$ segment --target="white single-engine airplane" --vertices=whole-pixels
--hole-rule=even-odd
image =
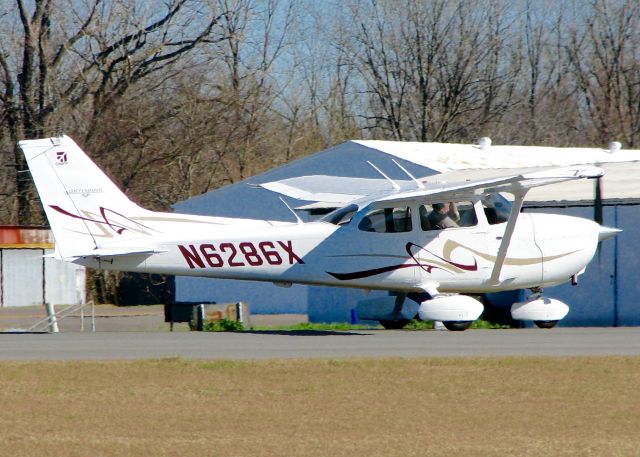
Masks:
[[[94,268],[138,272],[266,281],[281,285],[300,283],[392,291],[394,295],[360,301],[357,308],[359,318],[378,320],[387,328],[400,328],[415,317],[443,322],[450,330],[464,330],[483,313],[483,304],[469,295],[526,288],[535,292],[527,301],[514,304],[511,311],[514,319],[535,321],[540,327],[551,327],[568,313],[567,304],[540,296],[542,287],[565,283],[583,272],[596,251],[598,242],[619,232],[586,219],[556,215],[520,213],[524,198],[529,188],[570,180],[601,177],[603,169],[582,165],[509,174],[489,179],[433,184],[418,180],[398,164],[409,179],[395,182],[378,170],[384,179],[362,179],[318,176],[295,178],[260,185],[267,189],[300,199],[329,203],[341,207],[318,221],[304,223],[197,216],[147,211],[129,200],[68,136],[20,142],[56,241],[56,258]],[[513,194],[512,203],[499,193]]]

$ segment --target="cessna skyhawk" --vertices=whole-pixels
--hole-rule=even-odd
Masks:
[[[380,170],[381,179],[316,176],[293,178],[260,185],[266,189],[303,200],[327,202],[339,208],[319,220],[307,223],[188,215],[147,211],[130,200],[91,160],[70,137],[65,136],[20,142],[55,238],[57,258],[93,268],[137,272],[263,281],[284,285],[295,283],[392,291],[393,295],[361,301],[357,307],[359,318],[378,320],[387,328],[400,328],[415,317],[442,322],[451,330],[463,330],[481,315],[484,306],[470,295],[527,288],[534,292],[527,301],[512,305],[513,319],[534,321],[541,327],[551,327],[568,313],[567,304],[541,296],[542,288],[570,281],[583,272],[596,251],[599,242],[619,232],[587,219],[558,215],[520,213],[524,199],[530,188],[571,180],[600,177],[605,172],[596,166],[580,165],[506,173],[494,178],[449,182],[420,180],[401,167],[408,179],[400,181],[390,179]]]

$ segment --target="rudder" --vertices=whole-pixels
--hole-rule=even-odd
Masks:
[[[62,137],[20,141],[19,146],[24,153],[35,184],[55,238],[58,251],[64,259],[78,257],[116,241],[125,241],[150,232],[138,219],[148,212],[131,201],[81,149],[69,136]]]

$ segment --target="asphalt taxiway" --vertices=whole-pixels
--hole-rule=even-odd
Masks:
[[[577,328],[493,330],[468,330],[464,332],[433,331],[397,331],[379,330],[310,332],[268,331],[232,333],[168,332],[119,332],[34,334],[0,333],[0,360],[93,360],[138,359],[177,357],[196,359],[245,359],[406,357],[454,357],[458,356],[479,357],[506,356],[640,356],[640,328]]]

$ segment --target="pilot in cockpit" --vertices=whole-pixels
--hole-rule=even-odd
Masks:
[[[428,219],[431,229],[440,230],[442,229],[459,227],[460,217],[459,213],[454,202],[449,203],[436,203],[432,205],[433,211],[428,215]]]

